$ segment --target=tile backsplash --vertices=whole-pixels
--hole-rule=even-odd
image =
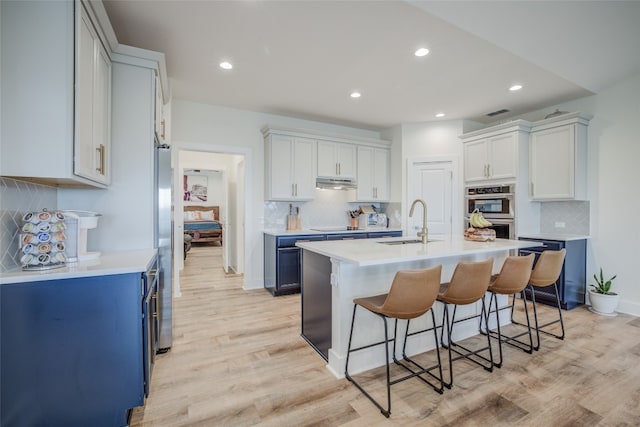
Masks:
[[[38,211],[46,208],[52,211],[57,208],[57,188],[1,177],[0,178],[0,271],[7,271],[20,267],[19,244],[19,234],[22,217],[27,211]]]
[[[540,212],[540,229],[541,233],[566,234],[576,234],[589,235],[590,231],[590,201],[564,201],[562,202],[547,202],[541,203]]]
[[[299,208],[302,229],[307,229],[315,227],[341,227],[349,225],[348,210],[356,210],[361,205],[368,205],[372,203],[353,202],[355,190],[316,190],[315,199],[307,202],[291,202],[292,207]],[[265,201],[264,206],[264,229],[286,229],[286,216],[288,215],[290,202]],[[386,211],[391,204],[373,203],[376,208],[389,215],[391,222],[390,227],[399,227],[399,224],[394,225],[393,211],[390,216]],[[395,208],[399,211],[399,205]]]

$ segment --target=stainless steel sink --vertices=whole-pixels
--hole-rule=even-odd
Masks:
[[[421,244],[423,240],[417,239],[406,239],[402,240],[382,241],[377,242],[379,243],[387,245],[394,245],[415,244]],[[431,242],[438,241],[438,239],[428,239],[427,242]]]

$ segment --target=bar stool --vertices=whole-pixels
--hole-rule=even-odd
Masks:
[[[492,312],[492,305],[495,300],[496,327],[497,331],[492,330],[487,326],[486,331],[482,332],[482,319],[480,323],[480,332],[489,335],[498,340],[499,350],[499,361],[493,365],[499,368],[502,366],[503,357],[502,352],[502,343],[504,342],[515,346],[531,354],[534,348],[528,312],[526,296],[522,290],[528,285],[532,270],[533,263],[535,258],[534,253],[527,256],[511,256],[507,257],[498,275],[492,277],[488,290],[490,294],[489,307],[489,311],[486,318],[489,319]],[[527,321],[527,330],[516,335],[508,336],[501,333],[499,314],[500,311],[506,309],[512,309],[510,304],[499,308],[497,295],[512,295],[513,301],[518,293],[522,294]],[[524,343],[517,338],[528,334],[529,340],[529,344]]]
[[[477,318],[478,314],[455,321],[457,306],[472,304],[482,300],[482,308],[481,315],[487,323],[487,314],[484,299],[491,277],[493,262],[493,257],[484,261],[476,262],[461,262],[457,264],[450,282],[442,284],[437,299],[444,304],[441,338],[444,347],[448,348],[449,364],[449,382],[443,382],[447,388],[451,388],[453,381],[452,361],[464,358],[483,367],[487,371],[491,372],[493,368],[493,357],[490,338],[487,334],[487,346],[476,350],[471,350],[457,343],[452,340],[453,327],[455,323]],[[450,321],[448,305],[454,305],[453,314]],[[489,358],[478,354],[484,350],[489,350]],[[444,334],[446,328],[447,334],[447,345],[444,344]],[[456,358],[452,358],[452,352],[459,354]],[[461,348],[464,352],[457,350]],[[488,365],[482,363],[487,361]]]
[[[528,286],[531,292],[537,344],[533,349],[537,351],[540,347],[540,332],[554,337],[563,340],[565,336],[565,331],[557,285],[557,281],[561,273],[566,253],[566,248],[557,251],[547,250],[541,253],[532,271]],[[556,303],[558,314],[558,318],[545,324],[539,325],[535,296],[535,287],[544,287],[553,285],[556,297]],[[561,334],[559,335],[542,329],[559,322],[561,326]],[[513,321],[513,306],[512,309],[512,322],[517,323]]]
[[[354,299],[354,305],[345,370],[345,377],[351,382],[388,418],[391,412],[391,405],[390,386],[416,376],[429,385],[437,392],[442,394],[444,388],[442,378],[442,367],[440,358],[435,317],[432,307],[439,289],[442,265],[438,265],[432,268],[421,270],[400,270],[395,275],[389,293],[371,297]],[[431,310],[437,357],[437,365],[426,368],[405,357],[405,359],[418,369],[413,369],[396,359],[396,344],[398,319],[407,319],[407,332],[410,321],[424,314]],[[387,408],[383,408],[349,373],[349,357],[351,353],[371,347],[385,343],[386,370]],[[356,310],[359,306],[379,316],[383,320],[385,337],[383,341],[351,349]],[[389,343],[387,319],[395,319],[393,342],[393,361],[410,373],[391,382],[389,363]],[[423,375],[427,375],[440,382],[439,387],[426,379]],[[438,368],[439,376],[434,375],[431,371]],[[406,345],[406,333],[403,345],[403,356]]]

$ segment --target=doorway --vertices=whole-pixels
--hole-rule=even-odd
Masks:
[[[192,211],[196,205],[197,210],[205,211],[214,207],[221,230],[220,239],[202,239],[201,244],[195,241],[191,244],[206,249],[211,248],[211,254],[216,257],[216,265],[220,265],[225,274],[242,275],[244,271],[244,258],[245,244],[244,221],[246,210],[245,190],[247,153],[227,147],[206,147],[184,144],[174,144],[174,182],[180,183],[174,189],[174,296],[181,296],[179,278],[180,272],[188,260],[189,252],[184,257],[184,225],[185,211]],[[193,181],[206,188],[206,196],[201,195],[195,200],[186,196],[192,192],[187,190],[187,178],[193,175],[197,176]],[[197,188],[202,193],[202,187]]]
[[[427,227],[430,234],[448,235],[461,233],[462,218],[459,213],[458,168],[457,159],[452,157],[444,157],[442,158],[431,158],[409,159],[408,163],[407,188],[407,206],[406,217],[407,231],[411,236],[422,228],[422,219],[421,212],[415,211],[413,217],[408,217],[409,207],[415,199],[423,199],[427,205]]]

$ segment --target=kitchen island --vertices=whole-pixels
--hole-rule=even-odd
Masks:
[[[443,236],[434,238],[425,245],[421,243],[409,243],[414,237],[338,241],[298,242],[297,246],[303,249],[302,264],[302,335],[328,362],[327,366],[336,377],[343,378],[354,298],[376,295],[388,292],[396,271],[408,269],[420,269],[442,264],[442,282],[449,281],[458,261],[480,261],[492,256],[494,260],[493,272],[498,273],[505,258],[522,247],[531,247],[531,242],[499,239],[492,242],[481,242],[467,241],[461,236]],[[359,309],[353,339],[353,347],[384,340],[382,324],[377,315]],[[383,350],[378,346],[351,355],[350,368],[355,373],[384,365],[385,359]],[[431,335],[419,334],[409,337],[407,344],[407,354],[411,355],[434,349],[434,344]],[[463,339],[478,333],[477,318],[457,325],[454,332],[454,339]],[[459,307],[457,313],[458,318],[479,314],[482,306],[478,304]],[[412,322],[411,332],[431,326],[430,316],[424,315]],[[436,317],[441,318],[442,304],[436,304]],[[502,313],[501,324],[509,322],[508,313]]]

